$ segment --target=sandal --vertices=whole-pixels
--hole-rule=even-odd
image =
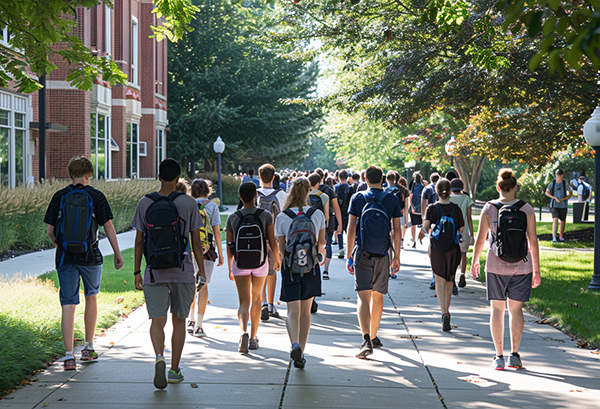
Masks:
[[[66,370],[76,370],[76,362],[74,358],[69,358],[64,361],[64,364],[63,369]]]

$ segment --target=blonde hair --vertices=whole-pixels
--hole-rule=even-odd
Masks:
[[[299,177],[293,182],[289,193],[287,197],[283,208],[286,209],[294,207],[298,207],[299,211],[303,211],[303,206],[308,206],[308,197],[311,187],[309,180],[305,177]]]
[[[507,192],[513,189],[517,186],[517,181],[513,171],[509,168],[503,168],[499,170],[497,182],[497,186],[503,191]]]

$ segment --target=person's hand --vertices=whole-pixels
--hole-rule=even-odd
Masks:
[[[230,269],[229,274],[229,279],[232,281],[234,281],[234,277],[232,272]]]
[[[408,229],[409,225],[408,227],[408,223],[405,223],[404,228],[407,229]]]
[[[472,245],[474,245],[475,239],[474,237],[471,237],[470,242],[469,244]]]
[[[273,270],[275,271],[279,271],[281,268],[281,260],[275,260],[274,263]]]
[[[219,255],[218,258],[218,266],[222,266],[224,263],[224,259],[222,255]]]
[[[472,262],[471,269],[471,273],[473,278],[476,279],[479,277],[480,273],[480,264],[478,260],[473,260]]]
[[[396,274],[400,269],[400,262],[399,258],[394,258],[392,261],[391,266],[392,270],[392,274]]]
[[[425,234],[423,230],[422,229],[419,233],[419,240],[422,240],[425,236]]]
[[[141,274],[136,274],[134,277],[135,289],[138,290],[143,290],[143,278]]]
[[[114,255],[114,263],[115,269],[119,270],[120,269],[123,267],[124,262],[122,257],[120,253]]]
[[[348,272],[352,275],[354,275],[354,262],[351,256],[347,260],[347,262],[346,267]]]
[[[342,234],[342,225],[338,225],[338,227],[336,231],[337,234]]]
[[[539,270],[533,272],[532,284],[532,288],[537,288],[541,283],[541,275]]]

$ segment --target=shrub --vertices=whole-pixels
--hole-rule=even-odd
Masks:
[[[549,199],[545,194],[546,189],[551,179],[551,174],[543,171],[541,172],[526,172],[520,177],[518,181],[520,188],[518,195],[519,198],[529,203],[533,207],[539,209],[539,216],[541,222],[542,212],[542,207],[549,203]]]
[[[230,175],[222,175],[222,183],[223,195],[222,193],[223,204],[233,205],[233,204],[237,205],[239,201],[239,187],[241,183],[238,179]],[[212,199],[218,197],[217,186],[218,178],[218,174],[213,172],[204,172],[202,173],[198,173],[197,177],[202,178],[206,180],[210,180],[212,184],[212,193],[210,197]]]
[[[498,190],[497,192],[496,187],[495,185],[487,188],[479,192],[477,192],[477,199],[483,201],[488,201],[493,200],[498,198]]]

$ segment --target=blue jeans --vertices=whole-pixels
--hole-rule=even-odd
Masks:
[[[331,259],[332,257],[332,244],[333,232],[329,233],[328,231],[326,234],[326,240],[327,238],[326,245],[326,257],[327,259]]]
[[[66,264],[57,268],[57,270],[60,286],[59,294],[61,305],[75,305],[79,304],[80,281],[83,280],[84,292],[86,298],[98,294],[101,282],[102,269],[102,265],[91,266],[87,266],[72,264]]]

